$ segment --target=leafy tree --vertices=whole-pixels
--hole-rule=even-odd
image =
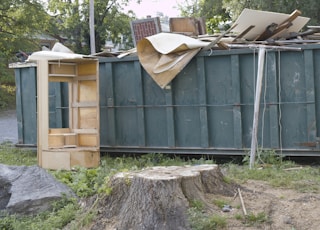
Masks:
[[[78,0],[50,0],[48,8],[54,16],[52,22],[59,30],[51,30],[55,37],[59,35],[55,33],[59,33],[66,37],[69,42],[69,46],[77,53],[89,53],[90,43],[89,18],[89,0],[80,1]],[[127,47],[133,46],[130,27],[130,20],[136,18],[132,11],[127,14],[122,12],[122,6],[128,3],[128,0],[95,0],[94,3],[95,37],[96,49],[98,53],[105,44],[106,40],[110,40],[115,44],[126,43]]]
[[[317,25],[320,24],[320,5],[317,0],[264,0],[266,1],[258,0],[188,0],[185,3],[178,6],[182,16],[202,17],[206,17],[207,27],[207,31],[210,33],[218,32],[221,26],[231,20],[236,20],[244,8],[254,9],[268,11],[285,13],[289,14],[296,9],[300,10],[303,16],[310,17],[311,19],[309,24]]]
[[[230,18],[229,13],[228,13],[223,5],[223,0],[188,0],[183,3],[184,4],[179,4],[178,7],[180,11],[182,16],[197,17],[204,17],[206,20],[206,25],[208,33],[213,33],[218,32],[222,29],[225,29]]]
[[[34,35],[42,32],[43,31],[48,20],[48,16],[44,10],[41,4],[36,0],[1,0],[0,11],[0,51],[1,55],[6,56],[10,55],[14,52],[21,50],[25,50],[31,47],[33,47],[37,44],[34,39]]]
[[[244,0],[240,1],[236,0],[223,0],[223,7],[226,8],[234,20],[237,18],[244,8],[247,8],[268,11],[286,13],[290,14],[292,12],[296,9],[300,10],[303,16],[310,17],[311,19],[310,24],[318,25],[320,22],[320,5],[318,0],[298,0],[294,1],[290,0],[269,0],[265,1],[257,0]]]

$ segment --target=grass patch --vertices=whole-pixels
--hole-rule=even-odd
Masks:
[[[213,202],[213,204],[220,208],[221,210],[226,204],[227,206],[228,202],[224,200],[218,199],[214,199]]]
[[[200,210],[196,207],[192,207],[188,209],[188,215],[190,224],[192,229],[195,230],[208,230],[225,229],[227,225],[227,220],[225,217],[218,215],[213,215],[209,216],[204,212]]]
[[[259,225],[268,221],[268,217],[267,216],[264,212],[261,212],[256,215],[252,213],[250,213],[246,216],[245,220],[247,225],[250,226],[255,226]]]
[[[267,182],[274,187],[278,187],[294,189],[303,192],[320,192],[320,168],[318,167],[305,166],[301,168],[297,167],[297,165],[292,162],[285,162],[280,166],[271,165],[270,167],[248,169],[248,166],[228,165],[228,177],[234,180],[238,183],[244,183],[248,180],[258,180]],[[287,170],[291,168],[294,170]]]
[[[108,187],[108,181],[115,173],[139,170],[146,167],[161,166],[211,164],[215,161],[204,158],[196,159],[182,159],[177,157],[154,153],[137,156],[129,156],[125,155],[116,157],[106,156],[101,156],[101,163],[99,167],[91,169],[87,169],[79,167],[72,171],[50,171],[57,179],[71,187],[78,196],[85,199],[97,197],[97,203],[100,197],[110,194],[112,188]],[[223,166],[227,168],[228,176],[225,181],[234,181],[240,183],[250,180],[258,180],[265,181],[276,187],[292,188],[304,192],[320,192],[320,168],[308,166],[301,167],[292,162],[275,158],[271,153],[271,157],[265,158],[261,164],[256,164],[256,167],[250,170],[248,165],[227,164]],[[79,229],[84,227],[92,222],[96,216],[97,212],[96,205],[92,205],[88,210],[83,210],[75,200],[65,200],[53,205],[53,210],[49,212],[45,212],[35,216],[26,217],[10,216],[0,217],[0,229],[10,230],[31,229],[60,229],[67,225],[72,229]],[[218,214],[213,215],[206,213],[205,206],[201,201],[194,200],[189,203],[188,215],[191,227],[196,230],[219,229],[224,229],[227,225],[227,218]],[[37,160],[36,151],[32,150],[16,148],[10,143],[3,143],[0,147],[0,161],[2,164],[15,165],[37,165]],[[261,224],[268,221],[268,216],[264,213],[250,214],[245,218],[240,215],[233,217],[238,220],[241,220],[249,226],[253,226]],[[216,199],[211,202],[221,209],[227,202],[224,200]]]
[[[22,229],[27,230],[53,229],[61,229],[68,223],[75,218],[79,210],[79,206],[75,200],[67,199],[63,199],[59,201],[54,203],[53,202],[53,207],[52,211],[47,211],[35,216],[22,216],[24,217],[14,215],[2,217],[0,223],[0,229],[5,230],[18,230]]]
[[[0,161],[2,164],[13,165],[21,166],[22,165],[26,165],[28,166],[37,164],[37,154],[35,150],[26,149],[18,148],[14,147],[11,142],[5,142],[7,143],[2,143],[0,146]]]

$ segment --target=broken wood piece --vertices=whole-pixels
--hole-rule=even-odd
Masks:
[[[207,46],[202,49],[204,50],[208,50],[212,48],[227,34],[237,26],[237,24],[233,24],[230,28],[221,34],[213,41]]]
[[[295,10],[291,13],[289,17],[280,24],[278,25],[280,26],[289,22],[291,22],[297,18],[297,17],[301,15],[301,11],[300,11],[296,9],[297,10]]]
[[[246,215],[247,217],[247,213],[244,202],[241,192],[240,188],[238,188],[238,192],[241,203],[242,209],[245,217]]]
[[[233,41],[234,42],[239,39],[243,37],[245,35],[256,26],[252,25],[250,25],[249,27],[242,32],[237,36],[235,38]]]
[[[299,170],[303,169],[303,168],[301,165],[300,167],[296,167],[283,169],[285,171],[290,171]]]
[[[267,26],[265,30],[260,35],[253,40],[256,41],[265,40],[267,39],[271,36],[272,36],[273,33],[276,29],[278,25],[275,23],[271,23],[271,24]]]
[[[291,25],[292,27],[292,22],[288,22],[282,25],[277,27],[273,33],[273,35],[266,39],[271,39],[276,38],[286,29],[288,29]]]
[[[273,35],[266,39],[272,38],[275,38],[280,34],[286,29],[287,29],[293,25],[292,23],[297,17],[301,15],[301,12],[298,10],[296,10],[292,12],[289,17],[280,24],[277,27],[273,33]]]

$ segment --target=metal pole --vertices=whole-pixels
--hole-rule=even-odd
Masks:
[[[89,21],[90,37],[90,46],[91,54],[92,54],[96,53],[95,44],[95,38],[94,21],[94,0],[90,0],[89,7]]]
[[[257,134],[259,117],[260,103],[262,84],[263,75],[265,62],[265,56],[266,48],[264,47],[259,47],[258,64],[257,78],[256,87],[256,91],[254,105],[254,114],[252,130],[251,148],[250,157],[250,169],[254,166],[256,149],[257,149]]]

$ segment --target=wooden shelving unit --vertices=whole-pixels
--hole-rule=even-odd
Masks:
[[[39,166],[49,169],[63,169],[70,170],[73,166],[94,167],[98,167],[100,160],[100,152],[99,107],[99,86],[98,61],[94,59],[86,59],[80,59],[40,60],[38,62],[37,86],[38,96],[37,110],[38,114],[37,125],[38,123],[38,160]],[[69,127],[65,128],[49,128],[48,82],[68,82],[69,96]]]

